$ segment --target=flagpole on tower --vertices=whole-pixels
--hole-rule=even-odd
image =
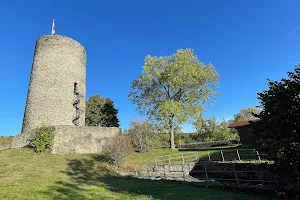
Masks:
[[[53,18],[52,24],[52,28],[51,35],[54,35],[55,33],[55,20]]]

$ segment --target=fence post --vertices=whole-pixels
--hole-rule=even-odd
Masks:
[[[199,157],[198,152],[195,152],[195,158],[197,162],[199,159]]]
[[[165,165],[163,165],[164,171],[164,177],[166,181],[167,179],[166,170],[165,169]]]
[[[211,159],[209,151],[208,150],[208,156],[210,162],[211,160]]]
[[[240,162],[241,161],[238,149],[235,151],[237,151],[237,155]]]
[[[149,167],[147,167],[149,179],[151,180],[151,173],[149,169]]]
[[[137,169],[135,166],[135,175],[138,176]]]
[[[207,171],[206,166],[204,161],[204,167],[207,183],[209,181],[208,176],[208,175]]]
[[[232,163],[234,173],[237,183],[238,185],[239,183],[238,176],[237,175],[234,164]]]
[[[184,166],[184,164],[182,164],[182,168],[183,180],[185,181]]]
[[[225,162],[224,155],[223,156],[223,151],[221,149],[221,153],[223,162]]]
[[[259,155],[258,151],[256,151],[259,161],[261,162],[261,159]]]
[[[184,156],[182,152],[182,164],[184,164]]]

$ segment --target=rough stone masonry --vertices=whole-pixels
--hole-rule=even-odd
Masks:
[[[34,129],[43,125],[56,127],[53,149],[52,153],[92,153],[99,152],[106,138],[120,133],[120,128],[85,127],[85,107],[86,85],[86,52],[83,46],[78,42],[68,37],[57,35],[48,35],[38,38],[36,43],[26,104],[21,134],[17,135],[14,139],[11,146],[13,148],[20,148],[29,144],[28,140]],[[86,143],[93,143],[95,147],[86,148]],[[63,142],[62,138],[68,139],[69,142]],[[60,132],[63,126],[64,133]],[[75,140],[79,144],[73,144]],[[81,146],[86,149],[81,150]],[[83,138],[86,138],[81,142]]]

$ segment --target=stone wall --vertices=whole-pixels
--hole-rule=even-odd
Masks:
[[[116,135],[121,134],[121,129],[114,127],[87,127],[60,125],[62,126],[54,126],[55,128],[54,140],[51,154],[59,154],[82,153],[97,153],[101,152],[107,138],[112,137]]]
[[[253,183],[255,184],[264,182],[264,184],[275,184],[281,178],[273,176],[275,175],[272,172],[274,165],[269,163],[235,163],[213,162],[200,162],[196,163],[190,162],[192,163],[178,164],[152,165],[143,166],[142,168],[131,172],[127,172],[126,171],[127,175],[132,175],[136,177],[151,179],[156,179],[177,180],[181,181],[202,182],[206,181],[229,182],[236,183],[238,178],[239,183]]]

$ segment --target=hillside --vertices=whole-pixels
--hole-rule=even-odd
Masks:
[[[35,153],[30,149],[9,149],[0,151],[0,156],[1,160],[0,167],[0,199],[4,200],[9,199],[56,199],[60,200],[67,199],[77,200],[88,199],[171,199],[175,200],[196,199],[269,199],[260,195],[260,197],[227,191],[217,188],[213,189],[185,183],[162,181],[154,181],[144,180],[122,177],[114,172],[112,167],[104,163],[99,162],[99,156],[91,155],[62,155],[40,154]]]

